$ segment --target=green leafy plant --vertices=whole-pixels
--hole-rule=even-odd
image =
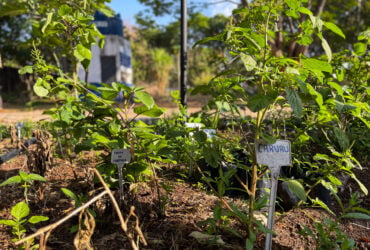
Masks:
[[[13,206],[11,210],[11,214],[13,218],[14,219],[0,220],[0,224],[11,226],[13,235],[17,237],[13,239],[13,241],[17,241],[22,239],[27,231],[25,225],[29,223],[34,224],[44,221],[47,221],[49,218],[45,216],[32,216],[28,218],[30,211],[29,206],[23,201],[22,201]],[[28,249],[38,249],[38,245],[37,244],[33,244],[33,239],[30,239],[23,247],[23,248]]]
[[[58,4],[58,8],[45,8],[41,11],[36,12],[39,17],[34,23],[33,30],[35,35],[32,56],[34,65],[25,67],[20,71],[30,73],[35,73],[38,77],[33,89],[38,97],[48,99],[55,102],[55,107],[45,112],[53,118],[52,127],[54,132],[70,161],[74,160],[75,155],[82,151],[95,150],[104,150],[105,162],[98,167],[107,181],[111,183],[111,175],[115,173],[113,166],[109,162],[109,153],[116,148],[130,148],[133,161],[125,165],[124,172],[125,180],[131,182],[145,179],[145,176],[155,175],[155,168],[153,162],[163,160],[158,151],[167,144],[163,137],[155,134],[153,128],[142,121],[135,120],[140,116],[159,117],[164,113],[164,109],[158,107],[152,97],[140,87],[131,88],[116,82],[109,84],[102,83],[102,87],[96,87],[78,78],[78,69],[84,70],[87,76],[90,62],[92,58],[91,46],[96,45],[103,49],[104,37],[100,33],[93,22],[93,13],[98,10],[108,15],[112,15],[112,11],[105,5],[105,1],[84,1],[76,3],[66,2],[62,4]],[[118,104],[115,99],[119,93],[123,93],[123,102]],[[62,67],[62,60],[68,62],[69,67]],[[135,113],[134,119],[128,116],[129,112]],[[38,6],[28,6],[30,12],[34,9]],[[47,52],[52,52],[52,59]]]
[[[24,190],[24,197],[26,201],[27,204],[28,202],[28,191],[30,186],[33,181],[40,181],[45,182],[46,180],[45,178],[37,174],[30,173],[30,174],[27,173],[21,170],[19,170],[19,175],[14,176],[9,178],[0,184],[0,187],[11,184],[20,184]]]
[[[341,209],[341,215],[337,218],[337,222],[338,221],[342,219],[365,219],[369,220],[370,218],[370,211],[364,208],[360,207],[361,200],[359,198],[359,192],[357,192],[353,193],[348,201],[348,202],[347,206],[345,206],[337,194],[334,192],[333,194]]]
[[[351,238],[350,238],[344,233],[342,231],[339,224],[335,221],[326,218],[322,221],[314,221],[315,232],[309,228],[305,226],[304,229],[299,232],[302,235],[306,237],[308,236],[315,240],[317,250],[318,249],[355,249],[355,241]]]
[[[75,208],[77,208],[84,204],[83,203],[87,201],[89,199],[83,194],[77,194],[77,195],[72,191],[69,189],[65,188],[61,188],[61,190],[65,195],[73,200]],[[74,233],[78,231],[79,227],[79,225],[74,225],[69,229],[71,233]],[[96,217],[96,214],[94,210],[90,208],[87,208],[86,210],[91,216]]]
[[[258,165],[256,159],[255,144],[261,142],[270,144],[281,138],[292,140],[293,168],[306,167],[298,181],[289,181],[288,185],[301,199],[305,199],[312,189],[319,184],[337,186],[342,185],[334,175],[342,172],[357,180],[363,192],[368,192],[358,180],[352,170],[355,166],[361,166],[352,153],[350,141],[346,133],[349,124],[353,121],[360,121],[369,129],[368,115],[369,111],[368,96],[368,87],[366,83],[366,70],[356,63],[356,67],[361,73],[360,80],[352,84],[351,80],[344,84],[342,77],[346,74],[345,64],[337,62],[345,57],[332,53],[328,42],[324,37],[324,29],[344,38],[345,36],[340,28],[333,23],[323,21],[305,6],[307,1],[294,0],[284,1],[254,1],[245,8],[234,10],[234,15],[225,31],[213,37],[207,38],[197,42],[223,41],[226,45],[229,52],[226,59],[229,66],[218,74],[209,84],[195,88],[192,93],[212,95],[211,99],[203,109],[203,116],[212,122],[214,129],[220,126],[221,116],[231,121],[231,131],[237,130],[242,134],[241,147],[247,149],[247,154],[251,160],[251,166],[249,170],[249,178],[243,179],[245,189],[249,196],[249,210],[246,222],[249,235],[247,241],[248,249],[252,248],[256,233],[256,226],[253,215],[256,201],[257,181],[266,173],[266,167]],[[306,57],[305,52],[314,41],[313,36],[319,40],[325,55],[314,57]],[[255,113],[248,119],[244,119],[240,111],[244,107]],[[294,125],[292,130],[282,129],[286,122]],[[283,50],[293,44],[300,48],[293,51]],[[290,30],[284,29],[284,20],[291,20],[286,25]],[[275,112],[285,110],[290,107],[291,112]],[[341,84],[349,85],[343,91]],[[366,41],[364,32],[360,38]],[[363,44],[357,47],[364,48]]]

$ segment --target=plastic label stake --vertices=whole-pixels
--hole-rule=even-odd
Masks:
[[[201,123],[185,123],[185,127],[188,128],[192,128],[200,130],[204,125]],[[193,172],[193,164],[192,160],[190,160],[189,169],[189,173],[188,171],[189,176],[192,176]],[[192,147],[194,150],[194,139],[192,138]],[[190,154],[191,154],[192,158],[194,157],[194,151],[192,150]],[[192,137],[193,135],[195,133],[191,132],[188,134]]]
[[[120,196],[120,200],[124,200],[124,196],[123,179],[122,170],[124,165],[130,162],[131,158],[131,154],[129,149],[115,149],[112,151],[111,158],[111,163],[116,164],[118,168],[119,180]]]
[[[18,122],[19,123],[16,123],[17,132],[18,138],[19,141],[21,138],[21,130],[24,126],[24,123],[22,122]]]
[[[256,151],[257,163],[260,164],[266,165],[269,167],[271,174],[271,185],[269,205],[269,209],[267,226],[269,230],[273,230],[275,207],[276,196],[278,180],[279,175],[281,166],[287,166],[291,165],[291,146],[290,141],[286,140],[278,140],[273,144],[266,144],[256,143]],[[265,250],[270,250],[272,246],[272,234],[268,232],[266,236],[265,246]]]

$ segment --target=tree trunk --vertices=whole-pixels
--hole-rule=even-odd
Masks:
[[[297,41],[292,41],[290,44],[288,51],[288,55],[289,57],[298,58],[302,53],[303,55],[307,54],[309,46],[300,45],[295,42]],[[314,13],[315,16],[320,16],[322,13],[325,7],[327,0],[319,0]],[[312,8],[312,4],[311,1],[309,1],[307,6],[310,10]],[[305,17],[302,16],[302,20],[301,18],[300,22],[303,22]]]
[[[248,0],[241,0],[241,6],[243,7],[247,7],[248,5]]]

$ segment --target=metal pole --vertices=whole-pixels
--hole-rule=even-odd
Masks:
[[[181,62],[180,79],[180,99],[181,103],[185,108],[187,105],[187,4],[186,0],[181,0],[181,54],[180,58]]]
[[[277,167],[270,168],[271,172],[271,187],[270,192],[269,211],[268,216],[267,227],[268,229],[273,230],[274,221],[275,205],[277,189],[279,173],[280,173],[280,167],[275,166]],[[272,248],[272,235],[269,231],[266,236],[265,245],[265,250],[271,250]]]

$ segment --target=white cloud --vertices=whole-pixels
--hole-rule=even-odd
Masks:
[[[226,16],[230,16],[232,14],[232,10],[236,8],[237,6],[238,5],[228,2],[221,2],[219,3],[210,5],[209,7],[211,14],[211,16],[213,16],[217,14],[222,14]]]

